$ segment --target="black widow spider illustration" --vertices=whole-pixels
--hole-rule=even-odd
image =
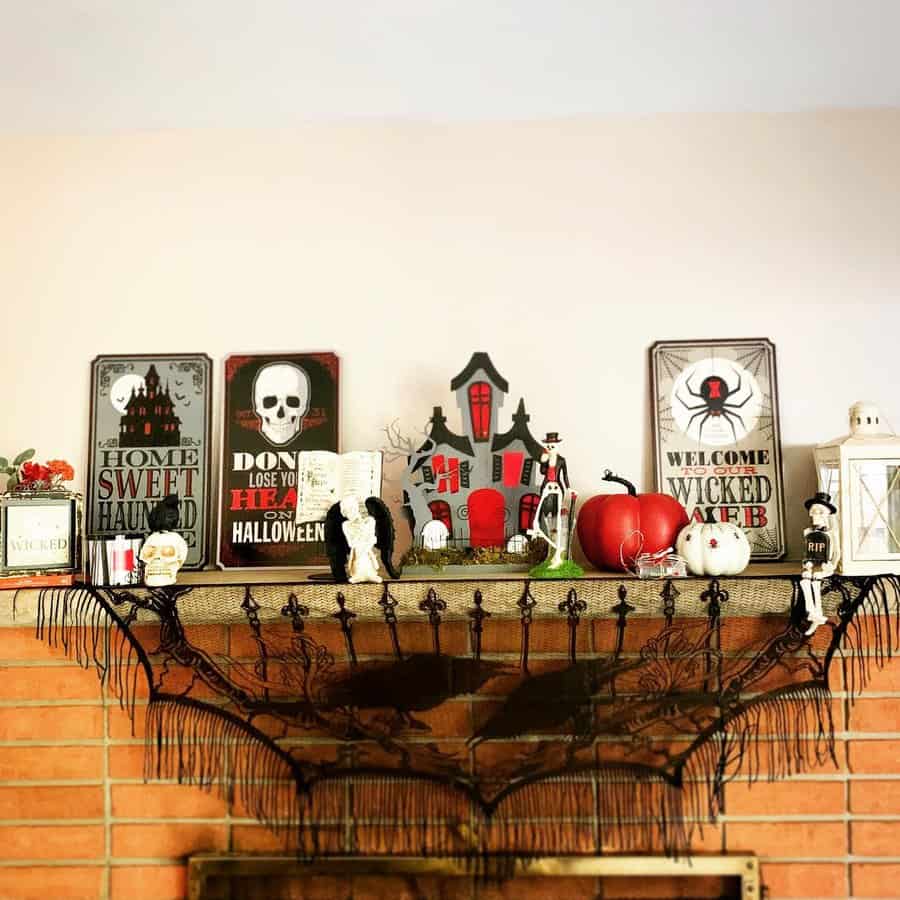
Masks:
[[[742,379],[740,374],[735,368],[734,372],[738,379],[736,387],[732,389],[725,380],[716,375],[708,375],[701,383],[698,393],[691,388],[690,377],[686,380],[685,385],[690,395],[704,402],[691,406],[676,393],[677,398],[687,410],[693,412],[686,426],[686,431],[698,417],[703,416],[700,422],[698,438],[702,441],[703,427],[709,418],[722,417],[728,421],[736,443],[738,439],[734,422],[735,418],[746,432],[746,426],[737,410],[745,406],[753,396],[753,391],[740,403],[729,403],[728,398],[738,394],[742,386]]]

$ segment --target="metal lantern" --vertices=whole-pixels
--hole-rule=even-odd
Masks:
[[[857,575],[888,573],[900,574],[900,437],[882,425],[878,406],[867,402],[857,402],[850,408],[850,434],[818,446],[814,452],[820,490],[830,494],[836,507],[840,533],[841,556],[840,569],[844,574]]]

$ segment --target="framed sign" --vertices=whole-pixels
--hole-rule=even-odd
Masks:
[[[221,568],[313,566],[327,565],[324,541],[324,522],[296,522],[298,453],[310,450],[339,451],[339,358],[332,352],[315,353],[234,355],[225,359],[225,379],[218,562]]]
[[[691,519],[698,522],[731,522],[744,528],[751,545],[752,557],[758,560],[780,560],[786,553],[782,459],[774,345],[766,339],[657,342],[650,350],[651,386],[653,405],[655,463],[657,490],[674,496],[685,506]]]
[[[80,566],[80,496],[66,491],[49,491],[35,494],[13,492],[0,495],[0,574],[5,576],[29,574],[66,573],[76,572]]]
[[[164,496],[178,493],[180,518],[178,530],[189,545],[185,569],[201,569],[208,561],[210,501],[211,359],[204,354],[156,354],[148,355],[103,355],[92,362],[89,464],[86,497],[86,532],[88,539],[149,534],[148,514]]]

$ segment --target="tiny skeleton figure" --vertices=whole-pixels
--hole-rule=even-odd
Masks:
[[[391,578],[399,578],[399,573],[392,564],[394,530],[391,515],[383,501],[376,497],[370,497],[363,502],[358,497],[350,495],[331,507],[325,521],[325,541],[334,580],[340,583],[380,583],[378,549],[385,569]]]
[[[819,626],[827,622],[827,616],[823,614],[821,591],[823,581],[834,573],[840,556],[838,536],[831,526],[831,518],[837,511],[828,493],[818,492],[804,503],[813,524],[804,530],[805,548],[801,584],[805,605],[805,611],[809,624],[805,634],[812,635]]]
[[[528,530],[528,536],[542,536],[548,543],[553,551],[549,566],[558,569],[568,557],[571,531],[569,517],[574,507],[575,496],[570,492],[567,468],[565,458],[559,454],[558,449],[561,440],[557,432],[547,432],[544,443],[544,450],[540,460],[540,470],[544,477],[532,528]],[[542,521],[546,521],[546,532],[541,527]],[[569,500],[568,508],[565,504]]]

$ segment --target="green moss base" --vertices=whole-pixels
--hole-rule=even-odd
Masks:
[[[559,566],[554,568],[549,565],[549,559],[531,569],[529,573],[530,577],[540,579],[567,579],[578,578],[584,575],[584,569],[572,560],[566,560]]]
[[[545,559],[548,550],[546,542],[540,539],[533,539],[529,543],[526,553],[510,553],[503,547],[449,547],[438,550],[430,550],[420,547],[412,547],[403,557],[402,566],[428,566],[438,571],[448,566],[495,566],[507,564],[512,565],[530,565]]]

